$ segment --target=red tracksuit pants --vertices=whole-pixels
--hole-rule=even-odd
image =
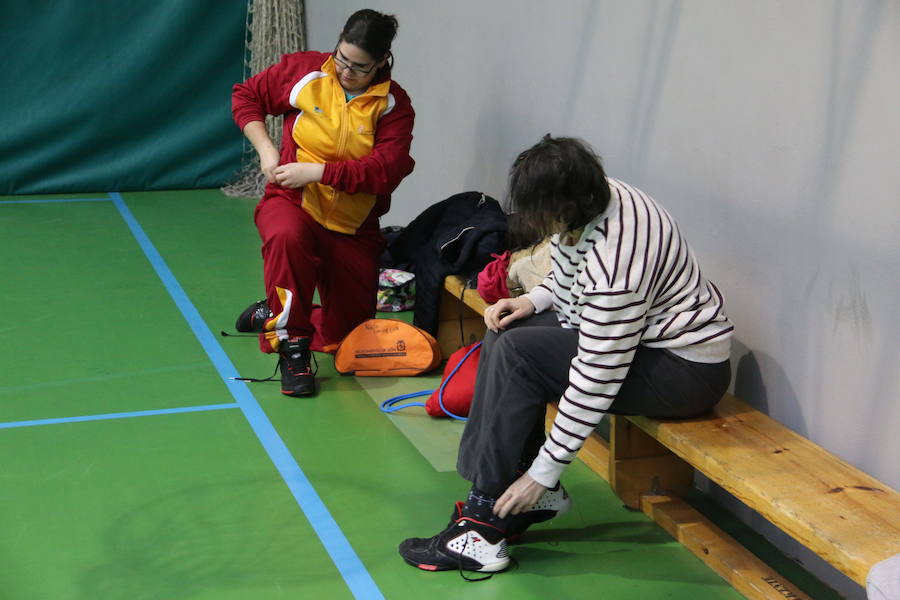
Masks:
[[[334,352],[341,341],[356,325],[375,316],[380,254],[384,247],[384,239],[374,219],[374,226],[365,227],[353,235],[327,230],[313,219],[295,200],[268,191],[255,209],[255,222],[261,236],[265,286],[268,305],[275,317],[266,322],[266,332],[260,335],[260,346],[263,352],[277,352],[280,340],[295,336],[312,337],[311,348],[318,351]],[[313,294],[318,287],[321,307],[313,304]]]

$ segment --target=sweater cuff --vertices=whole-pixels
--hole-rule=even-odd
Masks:
[[[545,288],[541,287],[536,287],[524,295],[531,301],[535,308],[535,313],[540,313],[546,310],[552,306],[552,293]]]
[[[565,464],[558,463],[549,458],[541,451],[535,459],[527,472],[529,476],[544,487],[551,488],[555,486],[566,466]]]
[[[324,169],[320,183],[327,186],[334,187],[336,182],[337,176],[337,165],[334,163],[326,163]]]
[[[241,132],[250,122],[257,121],[266,122],[266,118],[264,114],[250,111],[243,111],[234,114],[234,120]]]

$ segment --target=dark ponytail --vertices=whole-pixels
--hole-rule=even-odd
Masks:
[[[396,34],[398,26],[398,22],[394,15],[386,15],[370,9],[361,9],[350,16],[340,34],[339,41],[357,46],[370,55],[373,60],[379,61],[385,58],[390,54],[391,44]]]

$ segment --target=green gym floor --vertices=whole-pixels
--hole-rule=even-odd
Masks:
[[[605,482],[579,462],[562,479],[576,502],[570,514],[533,528],[512,551],[518,566],[487,581],[468,583],[456,572],[427,573],[405,565],[395,549],[403,537],[433,535],[446,524],[455,500],[462,499],[468,487],[453,470],[461,424],[428,417],[420,408],[384,415],[377,404],[392,395],[435,387],[437,376],[410,378],[356,378],[337,375],[328,355],[318,355],[320,392],[315,398],[293,399],[280,395],[278,382],[246,384],[227,379],[233,375],[265,377],[272,373],[275,358],[259,353],[255,338],[220,337],[247,304],[262,297],[260,244],[251,218],[255,200],[227,198],[217,190],[0,198],[0,304],[7,319],[0,327],[0,598],[7,600],[86,600],[339,598],[488,598],[729,599],[741,596],[643,514],[624,510]]]

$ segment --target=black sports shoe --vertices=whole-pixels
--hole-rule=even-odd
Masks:
[[[235,329],[240,332],[252,332],[259,333],[263,332],[265,321],[275,316],[270,310],[265,299],[252,304],[241,313],[237,319],[235,325]]]
[[[466,517],[460,517],[438,534],[430,538],[409,538],[399,545],[399,553],[408,564],[427,571],[461,570],[493,573],[506,569],[510,562],[507,545],[504,532],[489,525]]]
[[[279,351],[280,355],[279,364],[281,372],[281,393],[290,396],[310,396],[316,393],[314,374],[310,368],[311,354],[309,347],[311,341],[309,337],[294,337],[281,342]]]
[[[567,512],[572,507],[572,501],[562,484],[558,482],[556,486],[544,492],[537,502],[526,510],[516,515],[509,515],[506,537],[509,542],[514,542],[518,540],[528,527],[534,524],[550,520]]]

